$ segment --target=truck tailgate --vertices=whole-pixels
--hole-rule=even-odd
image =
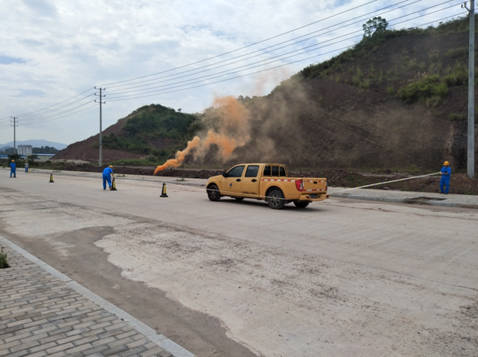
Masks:
[[[315,193],[313,192],[322,193],[327,192],[327,182],[326,178],[302,178],[302,179],[304,183],[304,192],[310,192]]]

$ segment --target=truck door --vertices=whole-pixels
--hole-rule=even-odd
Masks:
[[[258,176],[259,170],[259,165],[248,165],[244,176],[242,180],[240,188],[244,196],[255,196],[259,195],[259,180]]]
[[[233,167],[224,174],[223,187],[220,187],[220,191],[225,195],[238,196],[242,196],[241,189],[242,180],[242,176],[244,169],[245,165],[241,165]]]

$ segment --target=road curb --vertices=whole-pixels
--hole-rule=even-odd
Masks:
[[[125,321],[134,329],[149,339],[163,349],[176,357],[194,357],[195,355],[189,351],[163,335],[158,333],[149,326],[135,318],[131,315],[93,292],[54,268],[48,264],[14,243],[0,235],[0,243],[1,243],[20,254],[28,260],[34,263],[53,276],[66,283],[68,287],[93,302],[97,305],[121,319]]]

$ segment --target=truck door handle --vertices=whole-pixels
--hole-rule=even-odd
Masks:
[[[253,182],[257,182],[257,180],[255,179],[250,180]]]
[[[237,182],[240,182],[242,180],[240,179],[236,179]]]

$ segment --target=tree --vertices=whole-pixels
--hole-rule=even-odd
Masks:
[[[386,19],[379,16],[370,19],[364,24],[363,25],[364,36],[365,38],[369,38],[375,35],[376,34],[385,32],[388,26],[388,23]]]

